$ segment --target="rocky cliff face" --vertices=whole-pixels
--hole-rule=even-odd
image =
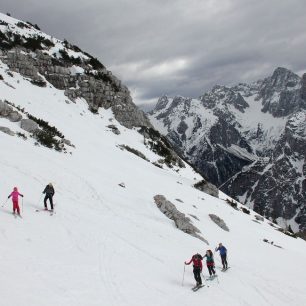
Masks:
[[[63,42],[48,35],[40,31],[29,23],[25,23],[1,14],[0,17],[0,60],[7,65],[8,70],[19,73],[36,85],[43,87],[47,85],[46,81],[58,89],[63,90],[69,99],[74,100],[77,98],[82,98],[86,100],[92,112],[96,112],[101,107],[106,108],[111,108],[117,120],[123,125],[129,128],[137,126],[143,126],[152,127],[145,114],[136,107],[133,102],[128,89],[109,71],[96,59],[76,46],[72,45],[66,41]]]
[[[197,99],[178,97],[170,98],[165,96],[160,98],[155,108],[150,114],[151,121],[180,151],[188,160],[206,179],[220,187],[221,190],[254,209],[258,212],[277,221],[285,227],[290,225],[294,230],[306,231],[305,155],[306,145],[306,74],[302,78],[285,68],[277,68],[270,77],[250,84],[240,84],[231,87],[217,86]]]

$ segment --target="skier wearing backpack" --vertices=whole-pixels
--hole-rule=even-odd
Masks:
[[[43,192],[44,195],[45,193],[44,204],[45,210],[47,210],[47,201],[49,198],[49,200],[51,207],[51,211],[53,211],[53,197],[55,193],[55,191],[53,187],[52,183],[49,183],[45,188]]]
[[[192,261],[193,265],[193,269],[194,277],[196,281],[196,287],[201,286],[202,284],[201,274],[202,268],[202,262],[203,258],[200,254],[196,253],[198,254],[193,255],[190,261],[189,262],[185,262],[185,265],[187,265],[191,264]]]
[[[227,257],[227,251],[226,247],[221,244],[223,243],[219,243],[219,246],[215,249],[216,253],[218,250],[220,254],[223,267],[222,271],[224,271],[228,268]]]
[[[8,200],[11,196],[12,197],[13,207],[13,214],[15,214],[16,212],[17,210],[17,214],[20,216],[20,210],[18,202],[18,196],[24,197],[23,196],[23,195],[18,192],[18,188],[16,187],[14,187],[12,192],[11,193],[8,197]]]
[[[215,265],[212,251],[211,250],[207,250],[205,256],[203,256],[203,260],[206,256],[206,262],[209,273],[211,278],[216,275],[216,273],[214,267]]]

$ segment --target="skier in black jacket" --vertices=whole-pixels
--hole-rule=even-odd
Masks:
[[[49,198],[49,200],[51,207],[52,212],[53,210],[53,197],[55,193],[52,183],[49,183],[45,188],[43,192],[43,194],[45,194],[44,202],[45,210],[47,210],[47,201]]]

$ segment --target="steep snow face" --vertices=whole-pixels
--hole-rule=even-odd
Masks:
[[[6,100],[55,127],[76,146],[69,149],[66,154],[37,145],[29,133],[20,128],[20,124],[1,117],[0,126],[9,127],[12,132],[25,134],[27,140],[0,132],[0,170],[1,175],[0,194],[2,200],[0,230],[0,257],[1,304],[9,306],[29,305],[33,306],[52,305],[78,306],[111,305],[174,305],[178,306],[201,305],[206,301],[212,305],[303,305],[305,298],[306,246],[303,240],[290,237],[279,232],[264,219],[256,220],[254,211],[247,214],[233,208],[224,201],[228,197],[221,193],[219,200],[191,187],[202,178],[187,165],[183,168],[156,167],[151,163],[161,158],[145,146],[143,137],[134,129],[127,129],[117,122],[111,110],[99,109],[97,114],[91,113],[85,100],[78,98],[74,103],[65,96],[63,90],[56,89],[46,80],[47,86],[43,88],[36,86],[16,72],[11,72],[7,66],[1,62],[0,73],[4,79],[0,81],[1,100]],[[195,293],[190,290],[194,283],[191,266],[184,267],[184,262],[197,252],[203,254],[208,248],[213,249],[221,240],[228,249],[230,269],[225,273],[220,271],[221,266],[219,255],[215,255],[218,279],[206,282],[207,286]],[[178,230],[172,221],[160,212],[152,199],[156,194],[162,194],[175,205],[178,210],[187,215],[209,243],[209,247],[200,240]],[[49,181],[55,186],[55,214],[51,217],[48,212],[35,210],[43,208],[42,190]],[[15,185],[25,197],[20,201],[23,219],[13,218],[11,201],[5,199]],[[224,220],[230,231],[224,231],[209,218],[209,214],[215,214]],[[138,150],[145,155],[148,161],[118,147],[123,144]],[[120,134],[113,134],[110,124],[117,126]],[[216,118],[211,112],[207,125],[211,124]],[[208,273],[204,263],[203,274],[207,278]],[[294,269],[292,263],[299,266],[299,273]]]
[[[150,114],[150,118],[154,126],[169,139],[204,177],[230,195],[268,217],[285,219],[297,230],[306,231],[305,207],[306,199],[306,178],[302,170],[305,164],[306,138],[305,126],[301,123],[300,118],[305,122],[306,101],[304,97],[305,80],[285,68],[277,68],[271,76],[250,84],[240,84],[230,87],[218,85],[197,99],[178,97],[171,98],[165,96],[160,98],[155,108]],[[287,178],[285,174],[291,173]]]

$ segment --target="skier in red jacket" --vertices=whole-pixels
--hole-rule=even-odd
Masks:
[[[193,269],[194,277],[196,281],[196,286],[201,286],[202,284],[201,274],[202,268],[202,263],[203,257],[199,254],[194,254],[189,262],[185,262],[185,265],[187,265],[191,264],[192,261],[193,265]]]
[[[19,216],[20,214],[20,210],[18,202],[18,196],[24,197],[23,196],[23,195],[19,193],[17,187],[14,187],[13,192],[11,192],[11,193],[8,197],[8,198],[12,197],[13,207],[13,214],[15,214],[16,209]]]

